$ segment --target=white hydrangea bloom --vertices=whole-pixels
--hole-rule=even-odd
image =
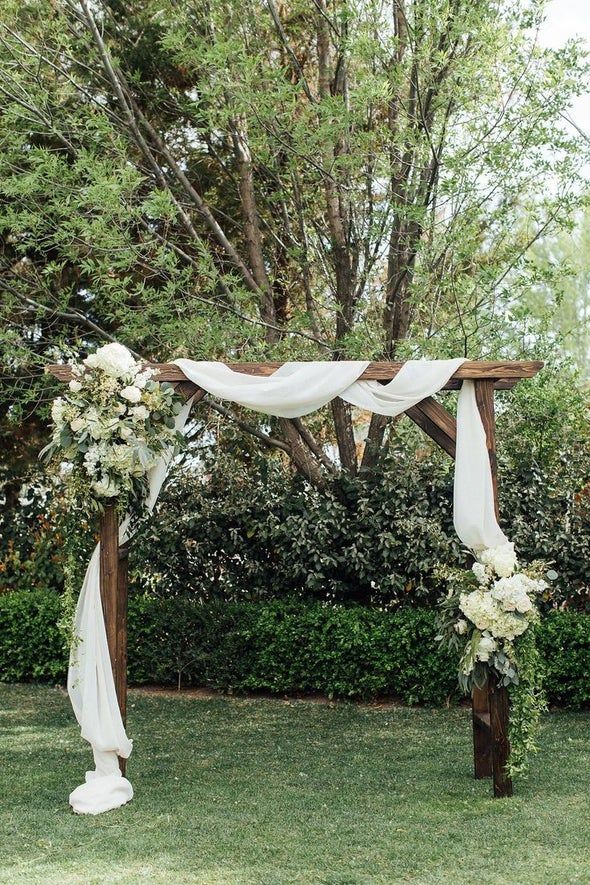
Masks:
[[[489,567],[500,577],[509,577],[515,570],[517,566],[517,559],[513,543],[507,542],[506,544],[491,548],[487,548],[481,551],[479,555],[480,562]]]
[[[461,594],[459,602],[459,608],[468,619],[480,630],[487,631],[494,637],[507,639],[511,641],[517,636],[522,634],[528,627],[529,621],[516,611],[506,611],[501,604],[490,591],[479,589],[467,594]]]
[[[489,575],[483,563],[477,561],[472,565],[472,570],[475,576],[479,583],[483,585],[488,583],[489,579]]]
[[[115,497],[119,494],[120,489],[117,483],[107,476],[103,475],[99,480],[92,483],[92,488],[99,497],[104,497],[108,498]]]
[[[115,378],[119,378],[126,375],[133,375],[137,373],[139,367],[134,358],[128,349],[119,343],[113,342],[98,349],[94,354],[90,354],[84,361],[85,365],[94,369],[100,369],[109,375]]]
[[[476,590],[468,594],[461,594],[459,602],[459,607],[466,616],[478,629],[482,630],[489,629],[494,619],[496,606],[495,601],[490,594],[481,590]]]

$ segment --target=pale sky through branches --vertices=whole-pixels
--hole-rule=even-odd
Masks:
[[[540,40],[543,45],[556,48],[564,45],[569,38],[580,38],[584,40],[589,51],[590,49],[590,0],[550,0],[547,6],[546,19],[540,31]],[[578,98],[574,103],[570,112],[571,120],[590,137],[590,93]]]

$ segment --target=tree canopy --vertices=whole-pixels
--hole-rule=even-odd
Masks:
[[[38,432],[42,366],[70,350],[115,338],[149,359],[322,359],[465,355],[475,358],[528,356],[540,348],[533,311],[522,309],[525,294],[548,279],[543,263],[531,258],[534,244],[565,229],[585,197],[588,144],[567,122],[568,103],[588,86],[588,64],[576,42],[557,50],[541,48],[536,37],[544,6],[535,0],[440,0],[318,0],[217,2],[85,0],[6,0],[0,35],[0,142],[0,331],[5,367],[2,421],[19,417],[32,434]],[[365,450],[358,451],[349,407],[335,400],[329,431],[325,419],[252,427],[266,445],[284,449],[307,478],[318,485],[327,470],[371,468],[386,439],[386,421],[373,417]],[[333,432],[338,446],[334,464],[329,459],[321,435]]]

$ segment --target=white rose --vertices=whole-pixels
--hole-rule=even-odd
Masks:
[[[468,629],[468,625],[467,621],[463,619],[459,619],[454,625],[454,629],[457,634],[462,635],[466,633]]]
[[[82,388],[82,383],[76,379],[72,379],[69,383],[69,389],[73,392],[79,392]]]
[[[133,432],[129,427],[124,426],[120,430],[120,436],[125,440],[127,440],[132,436]]]
[[[102,476],[100,480],[92,483],[92,488],[99,497],[104,497],[108,498],[117,496],[119,493],[119,488],[116,482],[107,476]]]
[[[138,387],[134,386],[128,386],[121,390],[120,395],[125,399],[133,403],[138,403],[141,398],[141,391]]]
[[[89,355],[84,361],[85,365],[90,368],[103,370],[106,374],[116,378],[121,377],[127,374],[136,374],[138,369],[138,365],[132,355],[127,348],[117,342],[105,345],[97,350],[94,354]]]
[[[146,420],[149,416],[149,411],[145,406],[141,405],[133,408],[131,410],[132,415],[138,420],[141,421]]]
[[[488,661],[491,653],[497,649],[497,642],[490,636],[483,635],[477,647],[476,656],[479,661]]]
[[[70,422],[70,426],[73,432],[77,433],[83,429],[86,425],[85,419],[79,417],[74,419]]]

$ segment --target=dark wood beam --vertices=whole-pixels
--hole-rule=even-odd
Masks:
[[[474,775],[476,779],[492,777],[493,772],[492,761],[492,746],[489,693],[487,684],[482,688],[474,687],[472,693],[472,718],[474,761]]]
[[[106,505],[100,520],[100,593],[112,670],[122,721],[126,724],[127,689],[127,548],[119,548],[119,526],[116,505]],[[120,773],[125,774],[125,759],[119,758]]]
[[[456,371],[446,386],[446,389],[456,389],[464,379],[490,379],[499,384],[507,383],[511,386],[520,379],[533,377],[542,367],[543,363],[539,361],[467,361]],[[403,362],[371,362],[358,380],[371,380],[386,381],[394,378],[404,364]],[[279,362],[266,362],[262,363],[228,363],[229,367],[235,371],[256,376],[270,376],[283,364]],[[171,363],[146,363],[158,372],[157,381],[177,382],[186,381],[186,377],[179,367]],[[72,375],[70,365],[50,365],[44,370],[63,381],[71,380]]]
[[[454,459],[456,451],[456,420],[445,408],[432,397],[428,397],[406,411],[407,415],[431,438]]]

